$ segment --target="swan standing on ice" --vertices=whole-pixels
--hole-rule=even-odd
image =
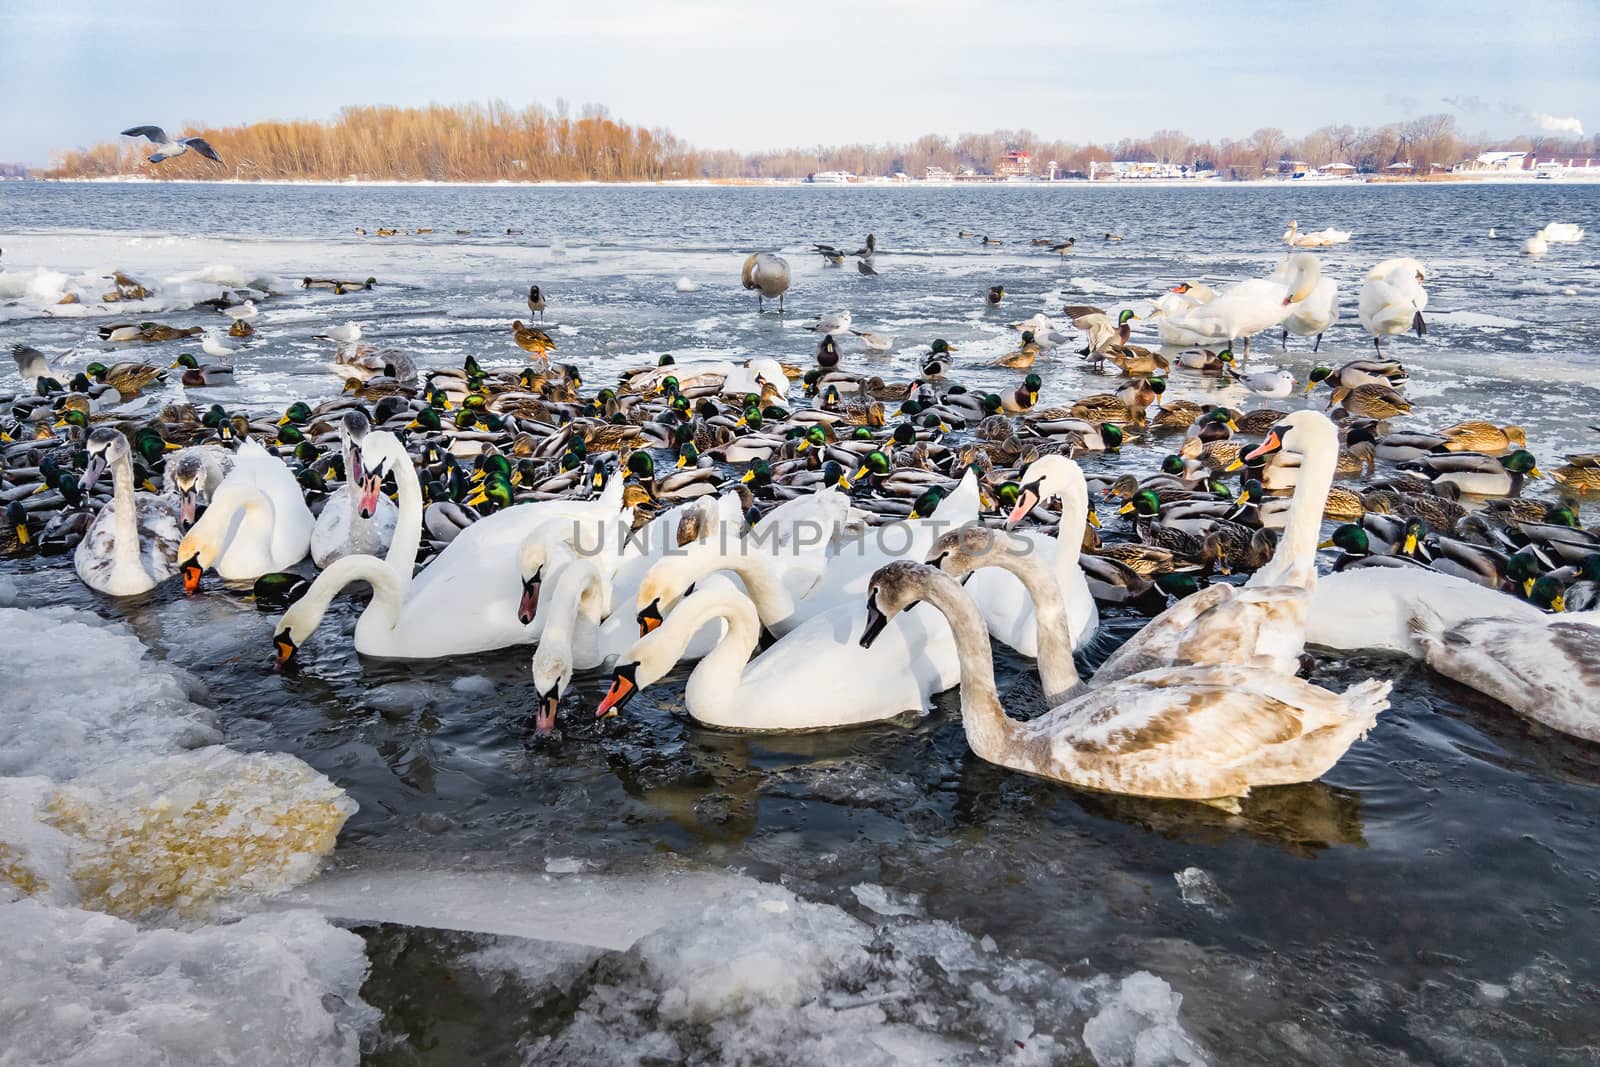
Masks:
[[[763,299],[777,298],[780,303],[780,315],[784,309],[784,296],[791,283],[791,272],[787,260],[774,253],[763,252],[750,255],[744,262],[742,270],[742,284],[744,289],[758,291],[758,312],[761,308]]]
[[[1315,338],[1312,351],[1317,353],[1324,332],[1338,320],[1338,300],[1337,285],[1331,277],[1322,276],[1304,299],[1292,305],[1291,313],[1283,321],[1282,347],[1286,350],[1287,336],[1292,333],[1297,336]],[[1290,262],[1287,258],[1274,276],[1275,280],[1286,281],[1289,270]]]
[[[1175,335],[1184,344],[1213,344],[1230,346],[1243,337],[1243,353],[1248,358],[1250,338],[1255,333],[1280,325],[1293,312],[1293,306],[1311,296],[1320,279],[1321,265],[1315,254],[1297,253],[1272,278],[1244,280],[1220,293],[1207,303],[1195,305],[1167,319]]]
[[[1422,262],[1410,257],[1401,257],[1383,261],[1374,266],[1365,277],[1358,304],[1358,316],[1364,329],[1373,336],[1375,348],[1382,355],[1380,337],[1397,335],[1413,328],[1419,337],[1427,334],[1423,314],[1428,302],[1428,295],[1422,284],[1427,276]]]

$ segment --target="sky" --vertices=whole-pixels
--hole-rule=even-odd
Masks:
[[[262,0],[250,5],[167,0],[111,5],[65,0],[0,1],[0,162],[48,163],[52,149],[87,146],[131,125],[237,124],[260,119],[326,119],[348,104],[410,105],[480,101],[602,103],[620,120],[670,130],[697,147],[748,150],[1026,128],[1048,139],[1102,142],[1174,127],[1203,140],[1275,125],[1295,137],[1325,123],[1374,125],[1441,111],[1453,112],[1467,133],[1594,132],[1600,119],[1600,0],[1535,0],[1519,4],[1459,0],[1161,3],[1060,0],[742,0],[609,0],[556,4],[527,0],[337,0],[333,3]]]

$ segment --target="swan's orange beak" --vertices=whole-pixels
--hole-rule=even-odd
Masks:
[[[198,562],[198,555],[192,557],[181,566],[180,571],[186,596],[192,596],[198,589],[203,573],[203,569]]]
[[[640,637],[644,637],[653,632],[662,625],[663,619],[659,607],[659,598],[637,613],[637,619]]]
[[[596,710],[597,719],[616,715],[638,690],[636,680],[637,663],[630,663],[619,666],[616,671],[612,685]]]
[[[1022,489],[1017,503],[1007,517],[1006,526],[1008,530],[1034,509],[1040,501],[1040,495],[1034,487],[1030,486]]]
[[[1262,444],[1244,456],[1244,460],[1252,460],[1279,450],[1283,447],[1278,431],[1272,430]]]
[[[297,650],[297,646],[287,631],[277,635],[274,639],[274,670],[281,670],[291,662]]]

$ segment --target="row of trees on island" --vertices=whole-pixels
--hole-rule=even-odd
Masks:
[[[809,147],[751,153],[695,149],[664,129],[647,129],[614,119],[603,106],[587,105],[575,112],[559,99],[553,109],[534,104],[517,109],[503,102],[415,108],[347,106],[332,121],[266,121],[219,129],[191,123],[183,132],[204,136],[227,162],[222,166],[191,153],[155,166],[144,162],[150,145],[126,138],[59,153],[43,177],[89,178],[144,174],[159,178],[296,180],[497,181],[584,180],[612,182],[696,179],[737,180],[804,177],[820,171],[849,171],[862,176],[904,174],[920,178],[932,167],[952,173],[990,174],[1007,152],[1027,152],[1038,174],[1053,160],[1060,175],[1088,174],[1094,164],[1115,161],[1156,162],[1241,179],[1275,174],[1284,160],[1300,160],[1313,167],[1342,162],[1361,172],[1381,172],[1400,162],[1423,174],[1491,149],[1530,151],[1539,155],[1600,156],[1600,138],[1522,137],[1500,142],[1462,134],[1453,115],[1438,114],[1376,127],[1323,126],[1295,139],[1278,128],[1261,128],[1240,139],[1197,140],[1171,128],[1141,138],[1086,144],[1047,139],[1027,129],[945,136],[929,134],[908,142]]]

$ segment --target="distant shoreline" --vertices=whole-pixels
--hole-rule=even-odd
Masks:
[[[1436,176],[1427,178],[1358,178],[1323,180],[1267,179],[1226,180],[1214,179],[1082,179],[1010,181],[973,180],[959,181],[864,181],[845,183],[814,183],[799,179],[692,179],[621,181],[459,181],[376,179],[205,179],[183,178],[159,179],[138,175],[103,177],[16,179],[20,183],[58,184],[296,186],[326,188],[656,188],[671,189],[698,188],[725,189],[812,188],[823,189],[1090,188],[1256,188],[1307,189],[1412,186],[1519,186],[1552,187],[1600,184],[1600,171],[1592,175],[1575,175],[1553,180],[1536,179],[1533,175]]]

